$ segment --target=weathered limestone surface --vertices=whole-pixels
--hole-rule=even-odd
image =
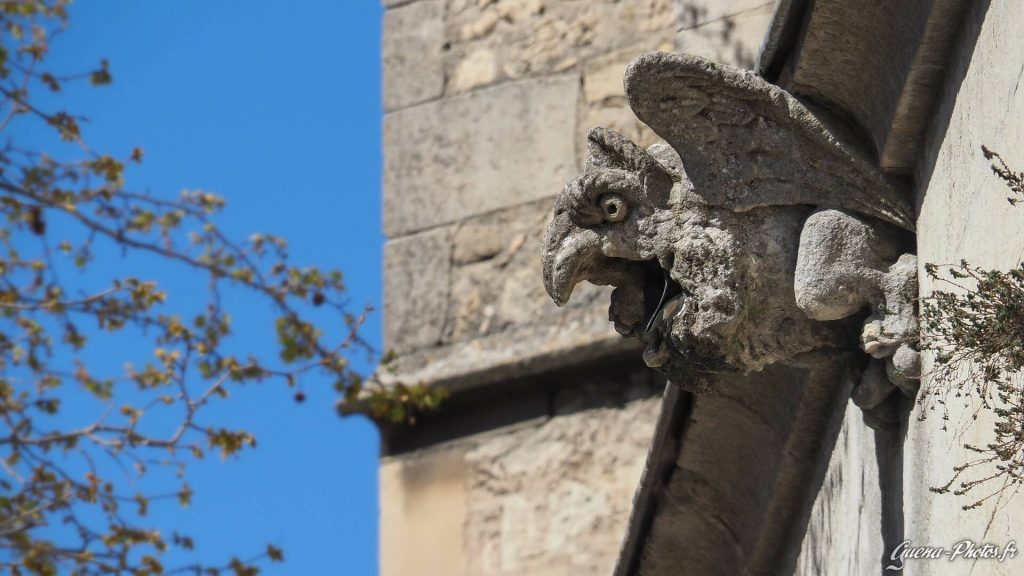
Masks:
[[[544,372],[614,357],[624,352],[636,353],[636,345],[614,334],[608,334],[607,305],[596,307],[577,307],[552,315],[552,324],[543,329],[530,325],[517,327],[471,340],[438,347],[425,348],[399,356],[393,366],[399,378],[407,382],[425,382],[434,384],[455,392],[508,382],[520,378],[535,376]]]
[[[444,42],[443,29],[445,0],[419,0],[414,3],[390,9],[385,13],[383,34],[384,42],[382,49],[384,106],[386,110],[396,109],[440,96],[444,88],[442,51]]]
[[[675,0],[677,12],[677,32],[675,38],[675,50],[717,62],[744,68],[751,68],[771,16],[774,0],[736,0],[728,3],[715,0]]]
[[[489,442],[476,444],[465,456],[474,470],[466,526],[470,573],[527,576],[538,574],[574,576],[606,576],[614,563],[632,497],[642,469],[643,455],[650,440],[656,399],[638,400],[621,409],[610,409],[560,415],[539,426],[526,428],[510,434],[497,435]]]
[[[964,24],[921,165],[916,175],[920,184],[919,250],[920,262],[949,263],[967,259],[971,264],[987,268],[1008,269],[1024,259],[1024,208],[1008,206],[1006,186],[993,176],[980,148],[982,144],[1000,153],[1015,170],[1024,168],[1024,132],[1019,121],[1024,113],[1024,91],[1019,89],[1024,61],[1024,45],[1020,41],[1020,31],[1024,25],[1024,4],[1010,0],[973,3]],[[1024,516],[1024,501],[1019,493],[1013,498],[994,498],[978,509],[964,513],[959,507],[974,500],[930,493],[927,488],[943,484],[951,477],[952,467],[964,463],[973,456],[961,447],[965,443],[984,445],[993,437],[987,410],[981,410],[982,418],[972,424],[970,408],[950,401],[950,421],[942,421],[940,407],[933,412],[918,407],[911,416],[906,449],[907,468],[904,477],[908,538],[915,542],[947,545],[964,538],[1004,545],[1011,538],[1021,542],[1021,520]],[[975,573],[1004,575],[1019,574],[1024,570],[1024,557],[1020,556],[1004,564],[977,562]],[[945,563],[919,562],[910,564],[907,574],[950,574],[953,567]],[[922,293],[937,287],[922,273]],[[916,421],[922,413],[930,416],[924,422]],[[926,362],[923,386],[928,386]]]
[[[560,310],[551,304],[537,270],[537,257],[544,228],[550,218],[552,200],[540,200],[389,241],[385,247],[385,339],[390,349],[399,355],[396,366],[411,381],[442,382],[450,386],[491,381],[519,372],[538,372],[571,361],[579,361],[634,347],[612,331],[606,315],[609,289],[590,285],[583,287],[572,306]]]
[[[970,3],[953,0],[909,0],[893,3],[879,3],[872,0],[821,0],[814,3],[807,26],[808,33],[802,37],[799,49],[799,60],[790,80],[790,90],[842,111],[854,121],[873,144],[882,168],[900,172],[910,172],[918,156],[923,132],[931,115],[933,101],[940,86],[950,46],[954,43],[964,10]]]
[[[401,355],[425,348],[472,342],[490,336],[529,327],[542,330],[562,325],[560,318],[571,316],[571,311],[553,310],[536,269],[543,229],[550,217],[552,200],[541,200],[388,241],[385,250],[385,303],[386,311],[385,338],[391,350]],[[589,285],[575,306],[601,321],[587,332],[609,333],[605,310],[607,289]]]
[[[573,69],[590,58],[608,51],[639,45],[651,50],[671,35],[672,15],[672,0],[560,0],[501,0],[481,2],[476,0],[450,0],[447,36],[451,45],[446,65],[449,77],[448,93],[456,93],[497,82],[559,73]]]
[[[657,399],[639,399],[650,384],[644,380],[624,383],[627,403],[594,408],[595,390],[585,387],[556,396],[552,416],[439,445],[406,456],[385,458],[381,471],[382,543],[381,573],[386,575],[449,576],[535,576],[606,576],[612,569],[653,425]]]
[[[800,368],[776,363],[749,375],[725,374],[716,376],[715,394],[697,395],[684,430],[675,468],[661,495],[635,571],[616,573],[643,576],[663,576],[680,573],[680,566],[691,575],[780,575],[792,573],[816,490],[825,474],[829,453],[837,434],[848,394],[854,383],[847,366],[848,358],[822,355]]]
[[[553,312],[544,292],[542,281],[537,274],[537,259],[544,226],[549,218],[551,201],[546,199],[521,205],[510,209],[464,220],[452,227],[452,264],[450,310],[445,323],[444,343],[468,342],[499,332],[527,326],[539,327],[547,321],[558,323],[558,312]],[[598,316],[605,317],[596,302],[608,291],[592,286],[581,305]]]
[[[479,214],[550,196],[575,170],[573,133],[579,82],[572,74],[508,84],[459,97],[425,104],[391,113],[385,116],[384,229],[391,238]]]
[[[875,432],[865,425],[860,409],[849,403],[824,481],[816,498],[802,546],[795,573],[802,576],[841,574],[859,575],[880,573],[880,559],[883,555],[881,494],[876,456]]]
[[[381,527],[380,573],[386,575],[457,576],[465,573],[466,551],[463,546],[463,530],[468,504],[467,498],[471,472],[460,451],[440,449],[414,458],[384,459],[379,472],[381,503]]]
[[[813,8],[807,33],[800,48],[800,60],[793,74],[792,90],[831,104],[845,111],[870,134],[879,150],[884,144],[903,86],[903,80],[912,64],[918,40],[923,33],[927,13],[931,8],[932,0],[915,0],[896,3],[877,3],[837,0],[824,0]]]
[[[416,348],[438,345],[442,340],[448,305],[451,267],[450,250],[450,231],[444,227],[388,241],[384,246],[384,305],[387,312],[384,317],[384,335],[390,349],[398,354]]]
[[[390,106],[385,121],[385,228],[395,245],[388,248],[389,278],[385,291],[386,346],[400,353],[399,363],[412,376],[450,381],[492,365],[502,373],[535,363],[549,364],[558,351],[577,359],[623,348],[607,325],[604,298],[585,298],[579,303],[591,309],[559,313],[539,295],[534,263],[524,256],[510,260],[510,253],[530,254],[530,246],[515,246],[542,228],[508,230],[502,223],[522,217],[535,223],[532,202],[556,194],[584,157],[581,127],[599,124],[615,127],[647,144],[658,140],[629,110],[623,97],[622,74],[626,64],[641,52],[671,46],[675,16],[671,1],[616,2],[546,1],[446,2],[441,10],[419,5],[429,0],[401,3],[397,11],[419,10],[430,32],[439,13],[443,21],[444,93],[428,102]],[[440,256],[420,257],[428,249],[397,240],[436,230],[447,230],[449,265],[432,266]],[[401,58],[384,66],[398,77],[408,73],[400,67],[421,57],[407,51],[421,50],[399,38],[385,41]],[[409,74],[436,73],[434,58]],[[433,250],[442,233],[423,237]],[[561,334],[551,331],[552,325],[568,329]],[[449,300],[442,296],[445,275]],[[416,273],[402,272],[405,261]],[[508,254],[496,255],[499,243]],[[422,273],[424,282],[411,281]],[[432,35],[430,51],[438,43]]]

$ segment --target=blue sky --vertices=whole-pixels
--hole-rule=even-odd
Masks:
[[[211,2],[207,1],[139,2],[104,0],[73,4],[69,30],[54,43],[48,62],[59,71],[91,70],[101,58],[109,58],[115,83],[104,88],[68,88],[60,95],[63,106],[90,117],[82,132],[93,148],[125,157],[135,145],[146,149],[145,162],[127,174],[130,187],[173,196],[183,189],[203,189],[225,196],[229,206],[221,226],[240,240],[257,231],[287,237],[293,262],[343,269],[354,307],[369,303],[379,307],[381,298],[380,137],[380,1],[374,0]],[[301,384],[308,400],[300,405],[291,400],[293,391],[271,384],[238,389],[219,416],[254,432],[259,448],[222,465],[214,458],[190,468],[189,482],[195,491],[193,506],[183,510],[172,504],[154,506],[153,522],[186,530],[196,539],[198,558],[216,564],[231,554],[246,555],[270,542],[285,549],[286,563],[266,566],[267,574],[377,574],[377,470],[379,442],[375,427],[362,417],[338,418],[329,381],[310,377]],[[273,354],[269,311],[242,303],[238,345]],[[190,302],[185,278],[170,279],[171,304]],[[380,348],[380,313],[372,315],[362,335]],[[117,270],[130,265],[112,253],[93,270]],[[108,352],[98,360],[119,366],[127,359]],[[372,367],[365,358],[356,358],[365,372]],[[133,354],[131,343],[124,343],[122,353]]]

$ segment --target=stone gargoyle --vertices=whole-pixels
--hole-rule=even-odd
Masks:
[[[871,409],[898,387],[912,396],[918,379],[916,257],[905,252],[913,246],[914,221],[905,190],[881,172],[854,133],[837,118],[800,100],[755,74],[676,53],[650,53],[635,60],[626,71],[625,90],[631,109],[666,142],[644,150],[613,131],[595,127],[588,135],[590,154],[582,174],[568,184],[556,199],[555,213],[544,240],[543,268],[546,290],[558,305],[565,304],[578,281],[614,286],[609,315],[619,333],[643,340],[645,363],[666,373],[676,384],[696,390],[709,381],[701,375],[735,371],[749,374],[774,363],[799,362],[803,354],[860,347],[872,357],[853,398],[862,408]]]

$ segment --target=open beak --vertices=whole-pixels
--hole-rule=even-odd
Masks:
[[[596,232],[580,227],[571,221],[566,213],[557,215],[547,229],[544,241],[543,262],[543,275],[545,288],[550,296],[558,306],[564,306],[568,301],[575,285],[586,279],[593,263],[601,257],[601,239]]]

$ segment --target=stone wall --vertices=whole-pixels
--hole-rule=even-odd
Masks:
[[[650,396],[659,384],[648,372],[629,377],[601,379],[552,394],[550,414],[496,430],[468,436],[406,454],[384,458],[380,474],[382,506],[381,574],[429,576],[492,575],[511,576],[603,576],[611,573],[653,429],[652,417],[660,398]]]
[[[993,175],[981,152],[982,144],[1000,153],[1016,171],[1024,170],[1024,91],[1020,90],[1024,60],[1024,46],[1019,39],[1024,22],[1024,4],[1015,0],[995,0],[973,3],[966,19],[924,155],[918,174],[920,211],[918,245],[921,263],[954,263],[963,258],[980,267],[1007,270],[1024,260],[1024,207],[1008,206],[1006,185]],[[1024,541],[1021,520],[1024,516],[1024,499],[1020,493],[1009,499],[1011,490],[986,502],[981,508],[965,512],[959,508],[973,499],[930,493],[929,488],[947,483],[954,467],[976,456],[962,448],[965,443],[984,445],[993,439],[990,411],[982,410],[978,422],[971,417],[976,406],[950,399],[948,421],[942,419],[941,408],[933,412],[917,408],[912,415],[907,437],[904,485],[907,522],[907,538],[917,542],[950,546],[963,537],[1003,545],[1010,540]],[[978,562],[975,574],[1024,574],[1024,557],[1018,555],[1016,561],[1000,565],[990,561]],[[910,574],[949,574],[943,563],[918,563]],[[936,288],[921,272],[923,293]],[[916,417],[926,411],[929,418],[919,423]],[[973,496],[982,497],[988,492],[974,492]]]
[[[384,314],[385,347],[396,353],[399,377],[444,386],[458,394],[496,389],[554,371],[628,358],[632,367],[639,360],[632,343],[618,337],[607,320],[608,290],[580,285],[570,307],[556,309],[542,288],[539,242],[550,215],[553,196],[576,174],[586,155],[584,136],[592,125],[610,127],[645,145],[657,141],[626,107],[622,85],[624,66],[642,52],[676,47],[739,66],[752,63],[772,8],[766,0],[384,0],[384,227],[385,231]],[[496,418],[484,431],[458,432],[460,415],[442,416],[431,426],[449,429],[443,442],[387,455],[381,467],[381,572],[384,576],[608,574],[614,562],[656,415],[658,388],[645,368],[630,368],[607,383],[593,374],[547,382],[538,393],[552,408],[538,418],[513,422]],[[474,410],[478,418],[489,419],[486,406]],[[421,431],[388,431],[415,437]],[[559,398],[558,389],[577,390]]]
[[[419,379],[458,380],[488,366],[522,364],[532,353],[514,345],[536,340],[535,350],[551,351],[551,343],[570,354],[623,345],[604,321],[607,291],[585,286],[568,310],[556,311],[543,291],[537,266],[538,242],[550,211],[550,199],[578,170],[586,155],[585,135],[591,126],[611,127],[647,146],[657,140],[628,110],[621,90],[626,64],[642,52],[682,45],[691,51],[736,64],[751,63],[770,11],[770,2],[741,0],[727,2],[663,0],[419,0],[387,3],[384,25],[385,140],[384,227],[389,240],[385,249],[385,342],[399,356],[401,369]],[[478,363],[464,360],[480,352],[488,357]]]

